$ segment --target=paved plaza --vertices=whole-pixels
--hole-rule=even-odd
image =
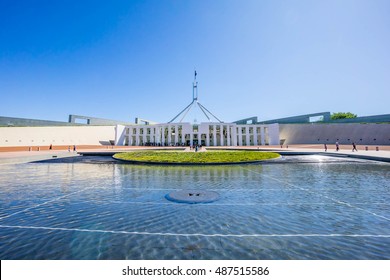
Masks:
[[[390,162],[390,146],[367,146],[367,151],[365,146],[357,146],[358,152],[352,152],[352,146],[346,145],[341,145],[340,150],[336,152],[334,145],[329,145],[326,153],[322,145],[291,145],[289,146],[257,146],[217,147],[212,147],[212,149],[241,149],[250,150],[273,151],[280,153],[282,155],[311,155],[315,154],[331,156],[341,156],[364,159],[381,161],[386,162]],[[35,161],[52,159],[70,157],[77,157],[85,153],[97,153],[102,155],[106,154],[110,155],[119,152],[131,151],[143,149],[153,150],[154,149],[173,149],[182,150],[186,152],[196,152],[188,147],[135,147],[111,146],[86,146],[80,148],[75,152],[64,149],[33,151],[6,151],[0,152],[0,164],[26,163]],[[207,151],[208,147],[203,147],[198,151]]]

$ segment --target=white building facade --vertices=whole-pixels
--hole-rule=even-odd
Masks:
[[[115,144],[127,146],[187,146],[191,145],[214,146],[247,146],[270,145],[279,145],[279,124],[243,124],[211,122],[197,124],[185,123],[170,123],[147,125],[127,125],[129,126],[116,125],[116,131]]]

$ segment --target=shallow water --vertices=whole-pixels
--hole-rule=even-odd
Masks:
[[[181,167],[143,166],[116,164],[99,159],[97,163],[89,158],[70,162],[3,165],[0,170],[0,259],[390,259],[390,165],[375,162],[306,156],[283,159],[284,164],[194,167]],[[220,194],[219,200],[205,204],[187,204],[171,202],[165,199],[165,195],[173,190],[182,189],[212,190]]]

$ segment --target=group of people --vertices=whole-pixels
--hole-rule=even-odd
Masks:
[[[75,146],[74,144],[72,149],[71,146],[68,146],[68,152],[70,152],[73,148],[73,152],[74,152],[78,151],[76,149],[76,144]],[[50,143],[49,150],[52,150],[53,149],[53,145],[51,144]]]
[[[76,145],[73,145],[73,152],[76,152]],[[68,146],[68,152],[72,151],[71,150],[71,146]]]
[[[71,146],[68,146],[68,152],[70,152],[73,148],[73,152],[74,152],[78,151],[76,149],[76,144],[75,146],[74,144],[72,149]],[[53,150],[53,145],[51,144],[50,143],[49,150]],[[39,146],[37,146],[37,151],[40,151],[41,149],[41,147]],[[28,151],[29,149],[29,151],[33,151],[33,147],[29,147]]]
[[[358,151],[356,147],[356,143],[354,142],[352,142],[352,152],[356,151],[356,152]],[[339,143],[337,140],[335,144],[336,148],[336,151],[339,151],[340,147]],[[324,144],[324,149],[326,153],[327,151],[327,144]]]
[[[138,145],[143,146],[159,146],[157,147],[164,146],[173,146],[171,147],[177,146],[175,147],[180,146],[185,146],[185,144],[183,143],[178,143],[180,142],[175,143],[171,143],[168,145],[167,145],[163,143],[149,142],[145,142],[147,143],[141,143]]]
[[[196,152],[203,146],[201,145],[192,145],[194,146],[190,145],[190,150],[194,150]]]

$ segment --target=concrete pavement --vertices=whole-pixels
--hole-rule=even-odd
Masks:
[[[280,146],[257,146],[225,147],[202,147],[201,151],[225,149],[240,150],[274,151],[283,155],[322,155],[340,157],[346,157],[373,160],[385,162],[390,162],[390,146],[380,147],[378,151],[372,147],[367,151],[363,148],[359,147],[357,152],[352,152],[352,150],[346,147],[342,147],[337,153],[333,147],[328,148],[326,153],[321,145],[309,145],[307,146],[292,146],[280,148]],[[144,149],[153,150],[157,149],[160,150],[183,150],[183,147],[116,147],[112,149],[103,148],[101,149],[93,149],[79,150],[78,152],[58,151],[54,150],[38,151],[0,152],[0,164],[7,164],[24,163],[58,158],[77,157],[82,156],[79,154],[90,155],[105,155],[109,156],[119,152],[125,152]],[[187,152],[194,152],[194,149],[190,150],[187,146],[185,150]]]

